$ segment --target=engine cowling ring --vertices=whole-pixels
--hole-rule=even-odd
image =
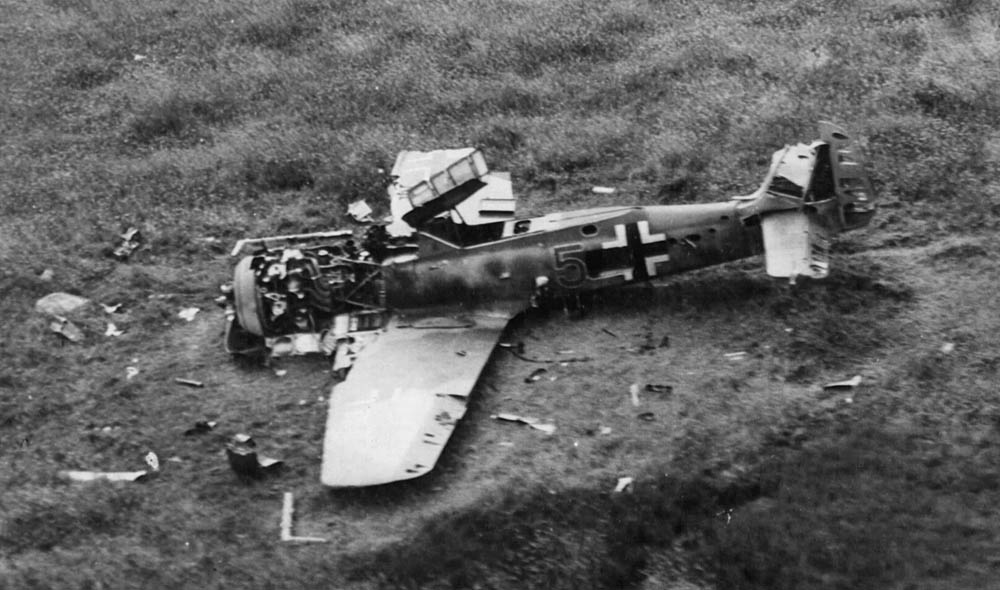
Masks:
[[[233,294],[236,319],[244,330],[256,336],[264,337],[265,335],[261,294],[256,284],[256,275],[252,268],[253,256],[246,256],[235,266],[233,280]]]

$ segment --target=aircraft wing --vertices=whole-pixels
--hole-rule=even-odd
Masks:
[[[411,322],[404,317],[393,317],[384,333],[362,350],[345,380],[334,386],[330,401],[324,443],[321,477],[322,484],[334,487],[368,486],[419,477],[433,468],[457,422],[465,413],[468,397],[507,323],[517,312],[484,313],[429,317]]]

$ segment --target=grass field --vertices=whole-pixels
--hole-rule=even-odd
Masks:
[[[1000,164],[1000,10],[990,0],[549,1],[255,0],[188,1],[0,0],[0,305],[5,335],[0,347],[0,588],[296,588],[306,586],[460,588],[988,588],[1000,569],[1000,407],[998,403]],[[840,237],[832,277],[793,288],[769,280],[755,260],[693,274],[652,290],[604,296],[582,320],[554,313],[523,318],[509,334],[542,357],[571,346],[595,361],[549,368],[555,380],[524,384],[533,366],[498,352],[481,380],[472,406],[435,473],[412,482],[375,490],[331,493],[318,484],[318,457],[331,378],[321,362],[287,362],[288,375],[233,363],[221,350],[222,313],[210,303],[231,271],[228,248],[241,237],[329,229],[346,224],[345,205],[361,197],[385,214],[383,174],[399,150],[479,145],[495,169],[512,171],[520,213],[536,213],[598,205],[710,202],[755,189],[774,149],[813,137],[818,119],[835,120],[860,137],[882,207],[869,229]],[[229,433],[248,431],[289,465],[280,477],[247,485],[233,477],[220,451]],[[112,317],[94,307],[76,317],[86,342],[61,345],[33,302],[53,290],[123,305]],[[165,461],[162,476],[140,485],[69,485],[55,477],[60,469],[139,470],[149,449]],[[327,536],[326,545],[290,546],[276,539],[282,491],[296,492],[298,533]],[[674,395],[643,400],[658,420],[638,423],[626,394],[630,383],[672,383]],[[501,410],[537,415],[560,426],[550,438],[488,419]],[[134,225],[148,243],[126,263],[108,256],[118,234]],[[857,374],[865,383],[850,397],[822,394],[820,384]],[[203,437],[181,434],[204,418],[221,422]],[[624,474],[637,477],[633,494],[608,493]],[[204,390],[177,386],[175,376],[204,380]],[[192,304],[203,310],[188,324],[176,312]],[[102,335],[109,318],[126,333],[117,339]],[[741,363],[724,360],[733,349],[750,353]],[[617,187],[613,196],[592,193],[594,184]],[[642,347],[669,335],[669,349]]]

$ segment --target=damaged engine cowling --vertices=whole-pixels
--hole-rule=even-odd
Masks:
[[[349,332],[378,329],[383,321],[385,296],[380,264],[374,261],[348,237],[317,244],[288,240],[279,247],[266,247],[242,258],[235,268],[231,296],[235,323],[247,334],[270,341],[284,336],[305,334],[321,338],[327,333],[340,338]]]

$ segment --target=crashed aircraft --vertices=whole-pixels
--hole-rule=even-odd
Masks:
[[[821,122],[819,141],[785,147],[774,154],[767,177],[755,193],[712,204],[605,207],[517,219],[509,175],[489,171],[482,153],[473,149],[400,153],[391,174],[392,224],[371,226],[363,237],[342,231],[241,240],[232,252],[238,258],[228,299],[227,349],[234,354],[327,354],[345,379],[334,386],[330,397],[320,480],[330,487],[368,486],[419,477],[431,471],[466,407],[468,397],[508,321],[534,303],[661,277],[764,253],[767,274],[778,277],[825,277],[829,268],[828,248],[832,234],[865,226],[875,213],[874,197],[859,152],[842,129]]]

